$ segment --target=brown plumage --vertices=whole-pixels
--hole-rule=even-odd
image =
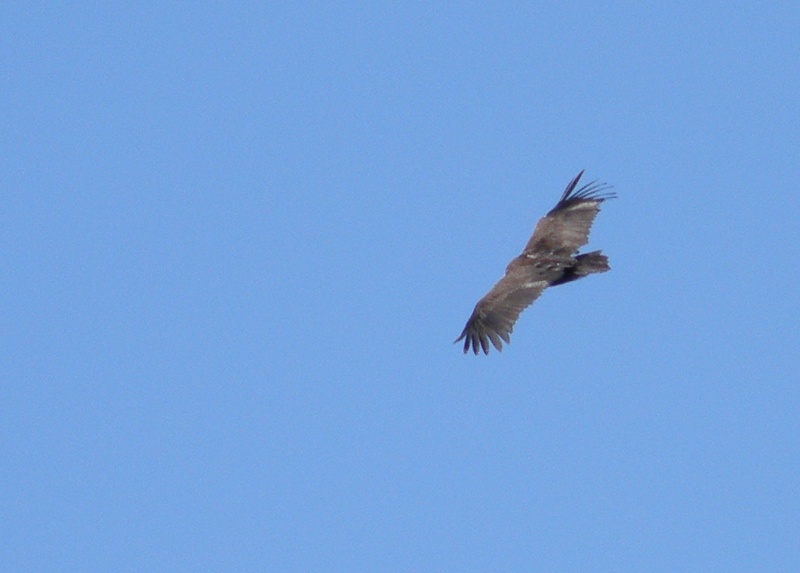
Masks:
[[[600,250],[578,255],[577,250],[587,243],[591,227],[603,201],[614,198],[615,194],[606,192],[611,186],[593,181],[575,190],[584,172],[582,170],[567,186],[557,205],[540,220],[522,253],[508,264],[505,276],[477,303],[471,316],[456,342],[464,340],[464,354],[471,348],[476,355],[481,351],[488,355],[491,343],[498,351],[502,350],[502,342],[509,343],[513,327],[521,312],[536,300],[546,288],[582,278],[590,274],[605,272],[610,269],[607,258]]]

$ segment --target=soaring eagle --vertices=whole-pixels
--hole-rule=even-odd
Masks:
[[[488,355],[491,342],[498,351],[502,350],[502,341],[508,344],[513,327],[521,312],[536,300],[546,288],[570,282],[594,273],[601,273],[610,270],[607,257],[599,250],[577,255],[579,248],[587,244],[591,227],[603,201],[617,196],[607,191],[611,186],[593,181],[575,190],[584,172],[582,170],[567,186],[557,205],[540,220],[522,253],[508,264],[505,275],[476,305],[457,342],[464,340],[464,354],[471,349],[477,355],[481,349]]]

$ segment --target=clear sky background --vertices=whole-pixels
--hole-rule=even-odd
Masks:
[[[451,3],[317,2],[172,5],[163,3],[3,3],[0,7],[1,100],[0,105],[0,377],[0,550],[4,571],[342,571],[432,572],[535,571],[799,571],[800,563],[800,6],[787,2]],[[610,256],[613,271],[550,290],[522,316],[505,351],[475,358],[453,344],[477,300],[493,285],[571,178],[584,167],[588,178],[612,183],[620,198],[603,206],[590,241]]]

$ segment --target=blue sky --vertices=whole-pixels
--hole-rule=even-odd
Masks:
[[[795,2],[749,3],[460,3],[297,3],[172,5],[4,3],[0,10],[0,131],[0,298],[2,556],[7,571],[795,571],[800,569],[800,336],[799,332],[800,12]],[[453,343],[477,300],[493,285],[573,176],[585,167],[588,178],[611,182],[620,198],[603,206],[590,242],[610,256],[613,271],[550,290],[519,319],[510,347],[488,356],[464,356]]]

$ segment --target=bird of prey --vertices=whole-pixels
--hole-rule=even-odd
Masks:
[[[579,248],[587,244],[591,227],[603,201],[617,197],[614,193],[607,192],[610,186],[593,180],[576,190],[584,171],[581,171],[567,186],[558,203],[539,222],[521,254],[508,264],[505,275],[476,305],[457,342],[464,340],[464,354],[471,348],[476,355],[481,351],[488,355],[491,342],[498,351],[502,351],[502,342],[509,343],[513,327],[521,312],[536,300],[547,287],[559,285],[579,279],[591,274],[610,270],[607,257],[599,250],[577,255]]]

